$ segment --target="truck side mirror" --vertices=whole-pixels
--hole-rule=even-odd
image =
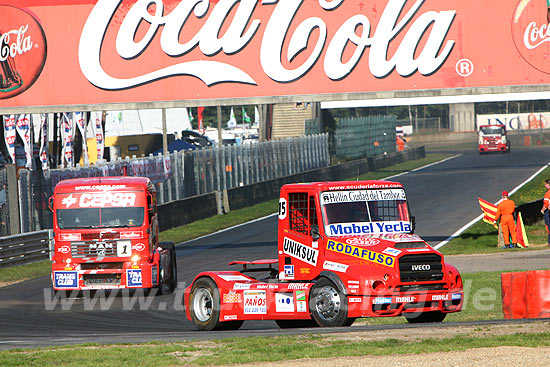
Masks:
[[[54,198],[52,195],[48,200],[48,208],[51,209],[49,210],[53,212],[53,202]]]
[[[416,222],[415,220],[415,216],[411,216],[411,233],[414,233],[415,229]]]
[[[313,241],[317,241],[321,236],[320,235],[319,229],[317,225],[313,225],[312,227],[311,225],[311,236]]]

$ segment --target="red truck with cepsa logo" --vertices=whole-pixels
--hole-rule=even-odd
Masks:
[[[186,315],[199,330],[236,329],[246,320],[274,320],[282,328],[290,327],[321,326],[326,327],[351,325],[357,317],[382,317],[403,316],[410,322],[441,322],[448,313],[461,311],[463,301],[463,286],[461,276],[455,267],[444,262],[443,256],[414,233],[414,218],[410,214],[404,189],[400,183],[381,181],[359,181],[355,182],[326,182],[284,185],[281,189],[278,217],[278,259],[235,261],[229,264],[241,266],[241,271],[209,271],[198,274],[191,285],[185,290]]]
[[[147,177],[104,177],[73,179],[65,180],[58,183],[50,200],[53,216],[54,241],[50,253],[52,264],[52,282],[54,290],[61,291],[130,288],[158,288],[161,293],[169,293],[175,289],[177,279],[176,256],[174,245],[169,242],[158,242],[158,235],[156,193],[155,188]]]
[[[506,127],[503,125],[483,125],[479,127],[478,136],[478,150],[479,154],[494,152],[510,153],[511,149],[509,139],[507,138]]]

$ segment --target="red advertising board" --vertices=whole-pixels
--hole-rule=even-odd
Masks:
[[[403,91],[448,93],[459,88],[474,90],[546,85],[550,83],[550,34],[547,2],[543,0],[347,0],[163,0],[9,0],[0,5],[0,62],[0,112],[27,106],[89,106],[117,103],[187,103],[191,100],[206,106],[222,99],[231,99],[276,101],[300,96],[312,100],[328,100],[344,93],[352,98],[377,97],[380,92],[399,92]]]

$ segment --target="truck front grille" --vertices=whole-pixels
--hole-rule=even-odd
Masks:
[[[94,258],[113,257],[117,256],[117,241],[89,241],[84,242],[71,242],[71,254],[73,258]]]
[[[428,254],[416,254],[406,255],[400,258],[399,259],[399,268],[401,280],[403,282],[412,282],[435,281],[443,279],[442,264],[442,260],[440,255],[433,253]]]

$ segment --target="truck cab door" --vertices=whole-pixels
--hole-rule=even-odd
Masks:
[[[288,203],[285,199],[280,205],[279,212],[280,225],[279,236],[279,264],[280,272],[284,272],[284,280],[310,280],[316,277],[320,273],[319,268],[319,251],[318,240],[320,239],[318,218],[315,198],[314,193],[302,192],[288,193]],[[281,216],[281,210],[286,210],[285,216]]]

